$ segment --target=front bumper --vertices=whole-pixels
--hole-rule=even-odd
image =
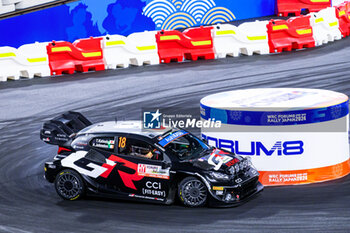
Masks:
[[[226,200],[219,200],[213,196],[209,199],[209,203],[208,203],[210,207],[231,207],[238,206],[246,202],[254,197],[264,189],[264,187],[258,180],[255,187],[245,191],[247,192],[241,192],[235,188],[225,187],[226,194],[229,193],[232,195],[236,195],[235,196],[233,200],[224,201]]]

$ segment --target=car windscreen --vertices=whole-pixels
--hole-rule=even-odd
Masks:
[[[184,130],[180,130],[173,132],[173,131],[165,133],[160,139],[159,144],[163,147],[171,151],[181,160],[191,159],[196,158],[202,155],[203,152],[210,149],[211,148],[202,141],[193,135],[189,133]]]

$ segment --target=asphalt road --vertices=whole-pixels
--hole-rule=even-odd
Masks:
[[[206,95],[222,91],[246,88],[269,87],[304,87],[334,90],[350,95],[350,37],[323,47],[276,55],[246,57],[142,67],[50,78],[43,78],[0,83],[0,232],[215,232],[350,232],[350,176],[331,182],[310,185],[267,188],[261,195],[240,207],[220,209],[203,208],[191,209],[177,205],[167,206],[94,198],[71,202],[62,201],[55,193],[53,185],[43,179],[43,164],[54,156],[58,149],[39,140],[39,130],[43,122],[67,110],[80,111],[93,121],[113,120],[116,115],[120,119],[140,119],[141,108],[149,106],[181,107],[185,106],[199,109],[199,100]]]

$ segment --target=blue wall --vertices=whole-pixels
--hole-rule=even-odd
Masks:
[[[76,39],[109,34],[113,34],[128,35],[132,33],[147,30],[171,29],[244,19],[256,17],[273,15],[275,8],[275,0],[244,0],[240,1],[230,0],[82,0],[75,2],[7,19],[0,21],[0,31],[2,32],[0,38],[0,46],[9,46],[18,47],[24,44],[36,42],[47,42],[53,40],[63,40],[72,42]]]

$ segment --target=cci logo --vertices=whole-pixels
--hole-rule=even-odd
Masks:
[[[159,112],[159,108],[156,112],[144,112],[143,115],[143,124],[145,129],[159,129],[161,128],[161,124],[162,116],[161,118],[162,113]]]
[[[238,155],[244,155],[257,156],[264,155],[269,156],[276,155],[280,156],[284,155],[288,156],[293,155],[299,155],[303,154],[304,150],[303,145],[304,147],[304,142],[300,140],[292,141],[278,141],[271,147],[265,146],[262,142],[258,141],[250,141],[250,148],[243,150],[240,145],[239,141],[236,141],[211,137],[206,135],[202,134],[202,137],[207,140],[209,144],[219,148],[228,150]]]

